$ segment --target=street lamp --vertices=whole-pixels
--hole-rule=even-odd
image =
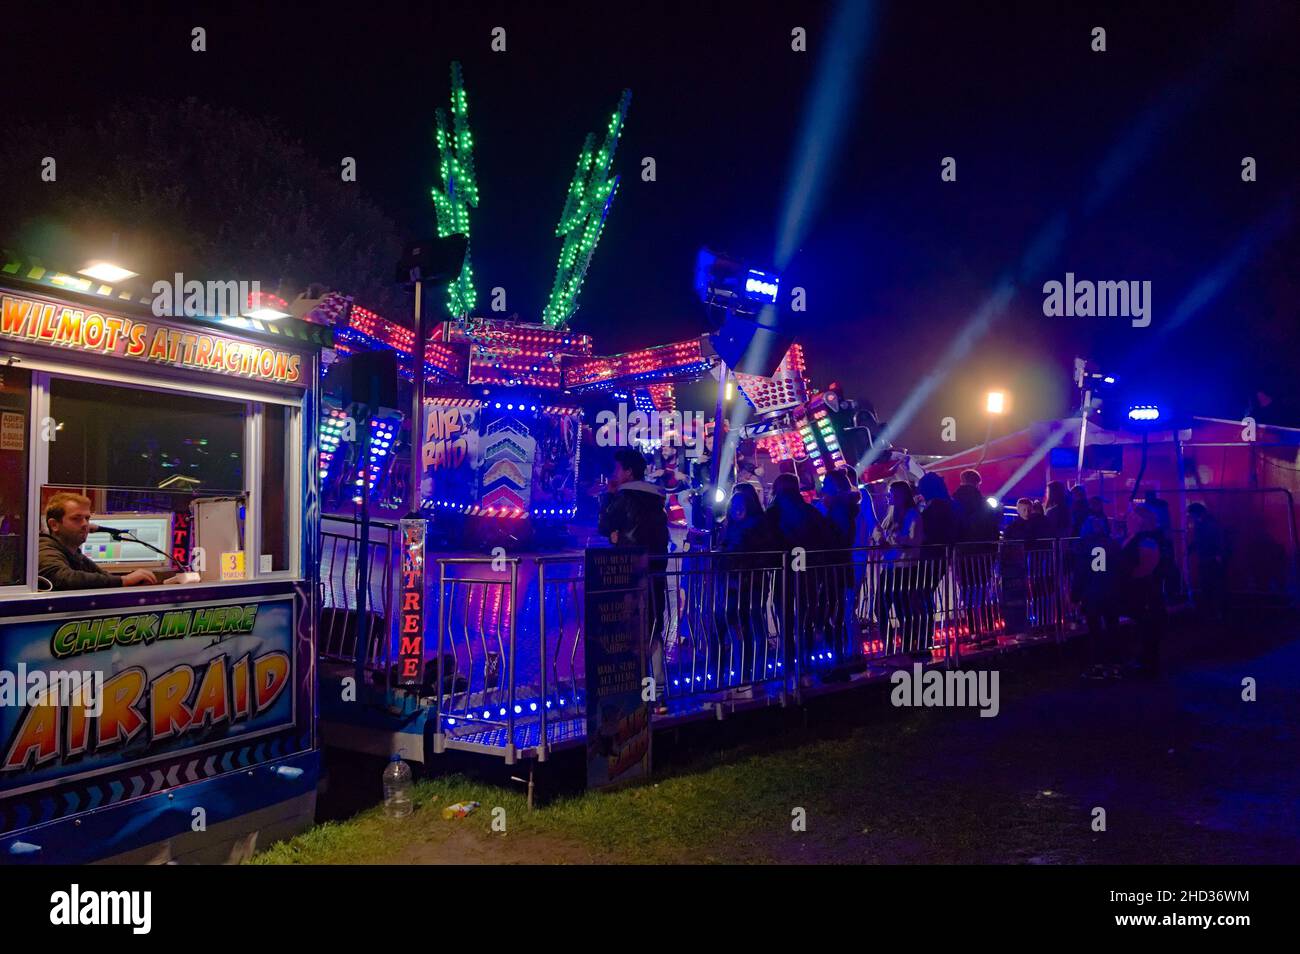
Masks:
[[[991,437],[994,418],[1005,413],[1008,405],[1007,394],[1000,390],[990,390],[986,396],[986,410],[988,417],[987,427],[979,464],[983,464],[986,458],[989,444]]]

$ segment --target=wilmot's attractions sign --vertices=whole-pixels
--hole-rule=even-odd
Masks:
[[[0,305],[0,338],[15,340],[181,368],[294,385],[306,385],[302,355],[216,334],[178,328],[155,321],[132,319],[65,304],[5,294]]]

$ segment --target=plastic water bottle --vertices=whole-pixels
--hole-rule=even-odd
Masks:
[[[399,754],[394,754],[383,772],[384,811],[387,818],[402,818],[410,816],[413,811],[413,785],[411,769]]]

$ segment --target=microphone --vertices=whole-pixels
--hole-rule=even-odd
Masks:
[[[93,533],[100,532],[109,534],[115,540],[126,538],[129,542],[136,543],[151,550],[167,559],[183,572],[190,572],[188,566],[177,559],[172,555],[147,542],[138,538],[130,531],[93,523],[88,525],[88,532]]]

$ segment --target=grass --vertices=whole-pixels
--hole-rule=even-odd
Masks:
[[[377,806],[343,822],[328,822],[256,856],[253,863],[352,864],[458,859],[441,857],[440,847],[463,849],[463,839],[450,846],[449,832],[459,827],[490,843],[503,838],[492,830],[493,808],[504,808],[510,852],[485,849],[484,861],[606,861],[647,864],[775,861],[789,854],[794,808],[804,809],[813,846],[835,855],[834,831],[864,832],[854,815],[869,800],[900,805],[896,817],[878,818],[879,831],[903,829],[922,841],[934,818],[915,803],[912,810],[902,809],[911,799],[898,763],[911,744],[925,737],[936,716],[931,712],[915,712],[889,725],[859,728],[840,738],[824,739],[811,730],[789,730],[731,749],[720,762],[716,753],[694,756],[649,784],[608,792],[591,792],[563,797],[531,812],[522,793],[458,775],[422,780],[415,785],[415,811],[408,819],[388,820]],[[469,800],[481,802],[480,809],[465,819],[444,820],[441,816],[443,806]]]
[[[1292,686],[1251,707],[1219,693],[1223,674],[1262,667],[1286,675],[1300,659],[1293,623],[1268,625],[1259,639],[1168,640],[1171,650],[1200,661],[1157,684],[1080,685],[1081,660],[1053,652],[1000,658],[1002,713],[985,720],[969,709],[893,709],[886,685],[812,701],[808,726],[796,726],[797,710],[775,710],[685,728],[678,743],[671,733],[655,736],[656,776],[649,784],[610,792],[561,795],[531,812],[520,788],[456,774],[418,781],[413,816],[389,821],[378,806],[271,847],[252,860],[259,864],[491,863],[1068,862],[1276,862],[1300,849],[1300,840],[1278,823],[1294,806],[1293,778],[1269,768],[1300,757],[1300,739],[1278,727],[1296,725],[1300,695]],[[468,818],[443,820],[442,807],[466,799],[482,803]],[[1106,807],[1111,827],[1105,835],[1091,830],[1092,810],[1098,804]],[[352,781],[377,782],[380,765],[355,770]],[[792,831],[792,809],[806,811],[807,831]],[[505,809],[506,832],[492,831],[493,808]],[[338,781],[349,769],[336,760],[330,766]],[[571,779],[580,775],[579,753],[572,753]],[[564,766],[559,759],[546,763],[552,775]]]
[[[482,806],[503,806],[510,821],[529,815],[524,796],[502,788],[472,781],[461,776],[447,776],[438,779],[417,781],[414,791],[414,812],[409,818],[395,820],[384,817],[382,805],[369,809],[348,820],[323,823],[292,839],[278,843],[250,860],[254,864],[371,864],[388,862],[402,855],[412,844],[427,841],[429,836],[453,823],[440,817],[442,808],[458,801],[479,801]],[[488,833],[489,813],[480,808],[474,815],[453,822]]]

